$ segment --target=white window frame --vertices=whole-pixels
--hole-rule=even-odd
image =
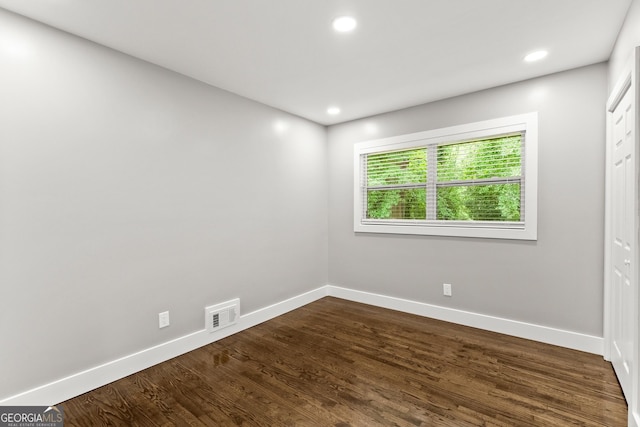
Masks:
[[[403,135],[357,143],[354,146],[354,231],[358,233],[382,233],[484,238],[528,240],[537,240],[537,184],[538,162],[538,113],[534,112],[525,114]],[[522,131],[524,140],[524,161],[522,175],[524,183],[523,222],[504,222],[397,220],[378,220],[366,219],[363,186],[366,179],[362,158],[363,155],[429,146],[434,144],[463,142],[512,134]]]

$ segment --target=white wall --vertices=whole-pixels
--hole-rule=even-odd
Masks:
[[[603,337],[603,224],[605,121],[604,109],[607,87],[607,68],[604,63],[330,127],[329,132],[329,282],[334,285],[581,333]],[[524,113],[539,112],[539,155],[538,240],[534,242],[505,240],[367,234],[353,233],[353,145],[358,142]],[[453,284],[453,298],[441,296],[444,282]]]
[[[326,128],[0,10],[0,399],[203,328],[203,306],[240,296],[243,314],[327,283],[327,205]],[[170,310],[171,326],[159,331],[157,313]]]
[[[608,85],[610,92],[619,78],[623,68],[631,55],[633,48],[640,46],[640,0],[633,0],[612,52],[609,62],[609,74]]]

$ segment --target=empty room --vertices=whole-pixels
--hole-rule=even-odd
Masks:
[[[0,0],[0,426],[20,426],[568,426],[640,427],[639,158],[640,0]]]

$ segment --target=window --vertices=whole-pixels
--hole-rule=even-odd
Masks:
[[[535,240],[537,235],[537,113],[528,114],[355,144],[354,209],[354,231],[359,232],[391,233]]]

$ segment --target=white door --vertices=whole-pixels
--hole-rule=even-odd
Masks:
[[[611,187],[611,233],[612,245],[611,260],[612,270],[610,294],[611,334],[611,361],[627,399],[631,398],[631,383],[634,370],[633,361],[633,350],[634,288],[636,284],[634,278],[636,243],[635,196],[636,192],[635,179],[635,145],[634,94],[629,85],[626,92],[610,113],[612,153]]]

